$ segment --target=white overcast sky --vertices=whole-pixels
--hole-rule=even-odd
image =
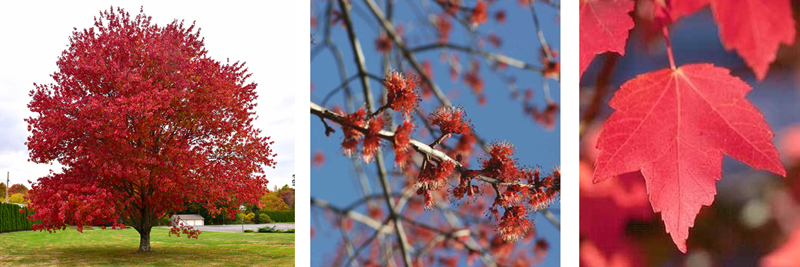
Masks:
[[[252,75],[250,81],[258,83],[258,101],[256,126],[262,130],[262,135],[271,136],[275,143],[272,149],[278,153],[276,169],[268,168],[266,173],[271,185],[291,185],[292,175],[295,171],[295,90],[308,90],[307,82],[308,62],[293,60],[292,52],[308,53],[308,31],[294,31],[285,24],[302,23],[308,24],[307,17],[291,18],[291,13],[278,17],[272,15],[282,8],[283,1],[269,1],[269,6],[242,5],[228,1],[197,4],[193,2],[163,1],[96,1],[92,2],[86,1],[62,1],[47,3],[28,1],[4,1],[0,6],[0,94],[0,171],[4,183],[6,172],[10,172],[11,184],[20,183],[30,187],[28,180],[33,181],[48,174],[49,170],[60,171],[60,166],[27,162],[28,156],[27,148],[24,143],[29,133],[23,119],[33,115],[26,106],[30,99],[28,95],[34,83],[46,84],[53,82],[49,75],[57,71],[56,62],[61,52],[67,48],[73,27],[80,29],[92,27],[94,17],[111,6],[122,7],[133,16],[139,13],[140,5],[157,25],[166,25],[175,19],[182,20],[188,25],[195,21],[205,39],[205,46],[210,57],[223,62],[229,57],[232,62],[244,60]],[[302,81],[299,85],[293,81]]]

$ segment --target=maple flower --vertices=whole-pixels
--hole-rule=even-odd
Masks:
[[[445,14],[439,14],[437,17],[436,23],[437,29],[439,33],[439,40],[438,38],[439,43],[447,43],[449,40],[450,33],[452,29],[452,24],[450,20],[451,20],[449,15]]]
[[[507,207],[496,229],[499,233],[503,241],[510,242],[514,242],[526,236],[532,225],[527,218],[527,212],[523,205]]]
[[[480,95],[483,91],[484,83],[482,79],[479,75],[479,61],[473,60],[470,65],[470,69],[464,76],[464,82],[472,88],[473,93]]]
[[[381,138],[379,132],[383,129],[385,122],[382,117],[377,117],[369,121],[367,129],[368,129],[368,133],[364,136],[363,142],[362,157],[365,162],[371,162],[373,159],[375,154],[380,146],[380,142]]]
[[[415,90],[417,81],[412,77],[405,77],[400,73],[395,71],[390,73],[384,80],[384,84],[387,89],[387,104],[393,109],[406,115],[407,115],[414,110],[420,101],[420,97]]]
[[[387,54],[392,49],[393,45],[392,40],[390,40],[388,36],[384,33],[381,33],[379,37],[375,41],[376,48],[379,53],[383,54]]]
[[[451,176],[455,168],[455,163],[446,160],[446,161],[441,162],[437,165],[434,165],[433,162],[429,162],[424,169],[420,171],[416,186],[420,189],[416,190],[418,195],[423,195],[425,207],[427,209],[431,209],[434,204],[431,191],[440,189],[446,184],[447,178]]]
[[[346,28],[346,24],[343,18],[343,14],[337,10],[333,10],[332,13],[331,25],[332,24],[340,24],[340,25],[343,29]]]
[[[500,47],[502,45],[502,41],[499,36],[498,36],[494,33],[492,33],[487,37],[489,42],[494,46],[496,47]]]
[[[529,168],[525,168],[520,171],[522,181],[526,181],[534,187],[529,187],[527,192],[529,197],[528,204],[532,207],[535,212],[543,209],[553,203],[560,192],[560,170],[555,169],[551,175],[542,176],[540,171],[537,169]]]
[[[351,125],[355,127],[364,127],[364,119],[366,112],[363,107],[358,110],[352,114],[345,115],[342,126],[344,136],[343,141],[341,144],[343,149],[343,154],[350,157],[357,151],[357,146],[363,136],[361,132],[351,127]]]
[[[318,149],[315,153],[313,159],[312,157],[311,165],[314,167],[319,167],[323,165],[325,161],[325,155],[323,151],[319,150]]]
[[[423,195],[424,201],[424,207],[426,210],[430,210],[434,205],[433,197],[430,189],[424,189],[420,188],[417,192],[417,194],[419,194]]]
[[[481,24],[486,22],[488,20],[487,5],[483,0],[478,0],[478,1],[471,15],[471,20],[473,28],[474,27],[476,27]]]
[[[461,134],[470,133],[472,127],[470,124],[470,120],[465,120],[466,114],[465,110],[459,106],[456,107],[452,106],[440,106],[428,117],[431,124],[439,127],[443,135],[450,134]]]
[[[477,186],[471,184],[472,175],[468,173],[463,173],[465,174],[461,175],[459,185],[452,190],[453,196],[459,199],[463,198],[465,194],[469,198],[473,197],[475,194],[480,193],[480,188]]]
[[[540,111],[533,107],[529,108],[528,111],[533,117],[536,122],[544,126],[549,130],[554,128],[556,119],[556,116],[560,109],[558,103],[552,101],[548,101],[548,105],[544,110]]]
[[[403,169],[406,165],[409,157],[410,134],[414,131],[414,125],[412,121],[407,117],[402,124],[397,127],[393,140],[393,145],[395,156],[395,165]]]
[[[495,13],[495,18],[496,22],[500,24],[504,24],[507,18],[506,14],[504,10],[500,10]]]
[[[559,54],[557,50],[551,48],[550,53],[553,59],[552,61],[548,59],[546,51],[543,47],[540,51],[540,60],[545,68],[542,71],[542,73],[545,78],[552,79],[558,79],[560,76],[560,62],[555,59]]]
[[[476,144],[477,140],[474,135],[470,134],[472,133],[462,134],[458,141],[455,148],[455,153],[459,154],[465,157],[471,155],[474,149],[474,145]]]
[[[546,256],[550,246],[548,242],[544,239],[538,239],[535,244],[534,251],[535,258],[539,261],[543,260]]]
[[[509,181],[519,176],[519,168],[516,161],[512,156],[516,150],[512,143],[502,141],[504,142],[493,142],[489,148],[489,158],[481,160],[485,175],[505,181]]]
[[[446,11],[452,14],[456,14],[461,6],[461,1],[459,0],[435,0],[435,1],[440,3]]]
[[[418,179],[417,186],[424,190],[437,190],[444,186],[447,182],[447,178],[451,176],[455,168],[455,163],[449,160],[441,161],[438,165],[434,165],[433,162],[428,162],[428,163],[424,170],[421,171]]]

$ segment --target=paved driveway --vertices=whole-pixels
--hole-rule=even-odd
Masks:
[[[256,231],[260,228],[267,226],[276,226],[276,229],[285,230],[290,229],[294,229],[296,225],[292,224],[275,223],[273,224],[244,224],[243,226],[240,224],[213,225],[195,226],[193,227],[201,231],[222,232],[243,232],[242,228],[246,229],[250,229]],[[161,228],[171,228],[166,226],[161,226]]]

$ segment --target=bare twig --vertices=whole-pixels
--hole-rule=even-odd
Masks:
[[[503,63],[509,66],[541,73],[543,72],[543,68],[538,66],[534,66],[531,64],[503,55],[482,51],[468,47],[449,43],[438,43],[434,44],[429,44],[410,49],[411,52],[423,52],[428,50],[441,49],[447,49],[456,50],[471,54],[478,55],[491,60]]]
[[[356,36],[352,21],[350,15],[350,3],[343,0],[338,0],[339,4],[346,26],[352,49],[355,56],[355,60],[358,67],[358,71],[362,85],[363,90],[366,100],[367,108],[371,114],[376,110],[373,101],[372,93],[370,89],[364,56],[359,42]],[[401,252],[406,266],[411,266],[412,264],[409,252],[410,248],[402,224],[396,219],[397,214],[394,208],[394,204],[389,196],[391,188],[387,178],[385,166],[383,163],[382,151],[379,147],[375,153],[375,157],[378,167],[379,179],[386,195],[386,202],[390,213],[390,217],[394,223],[396,234],[399,240]]]

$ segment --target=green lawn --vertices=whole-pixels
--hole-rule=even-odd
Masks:
[[[85,229],[83,234],[69,227],[67,230],[54,233],[28,231],[0,234],[0,266],[107,266],[130,265],[153,266],[193,266],[202,265],[247,266],[257,265],[268,266],[293,266],[295,253],[294,244],[295,235],[290,233],[230,233],[204,232],[196,239],[188,239],[183,235],[179,238],[174,236],[168,237],[168,229],[154,228],[151,233],[152,253],[137,253],[139,241],[139,234],[134,229],[116,230],[95,228]]]

